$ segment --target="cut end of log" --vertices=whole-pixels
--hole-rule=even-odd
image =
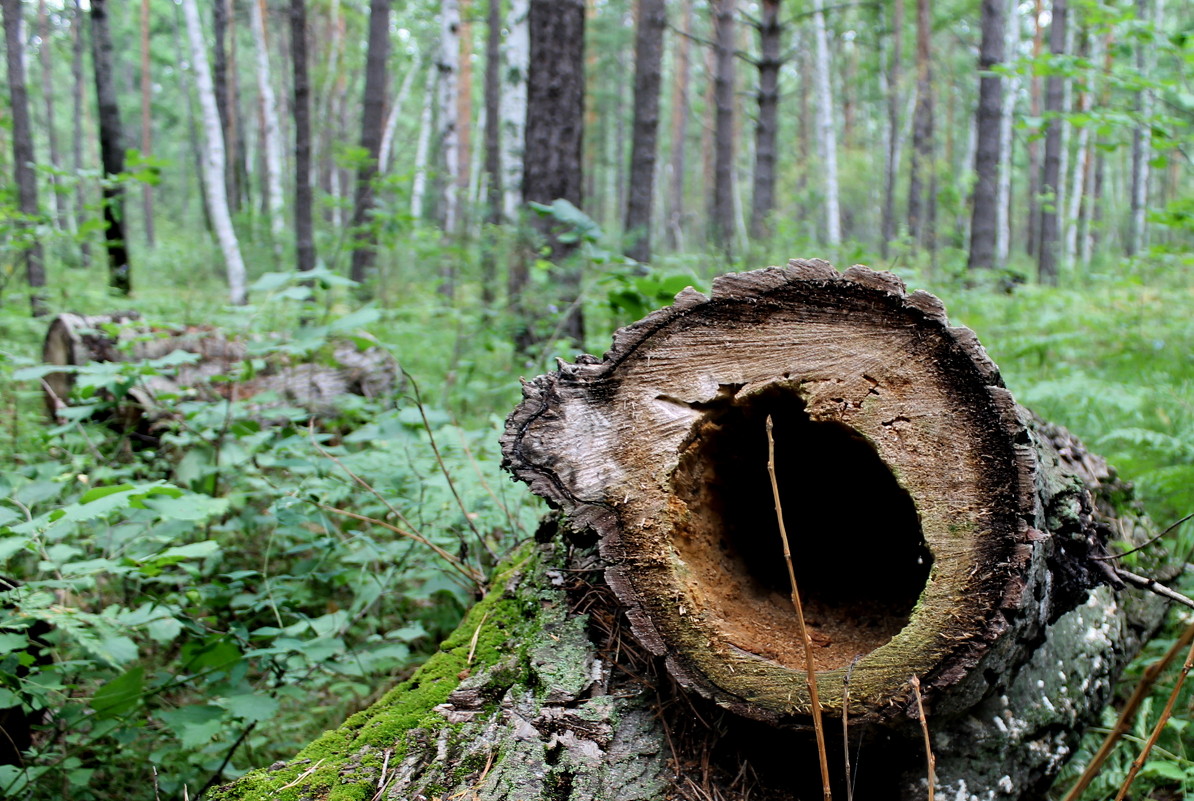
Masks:
[[[1028,540],[1037,508],[1029,434],[989,358],[969,329],[948,327],[941,301],[922,291],[907,295],[899,278],[857,266],[840,275],[822,260],[802,260],[788,266],[719,277],[709,298],[685,291],[674,304],[618,332],[604,360],[584,359],[525,385],[523,404],[511,415],[502,441],[508,467],[536,492],[566,512],[574,529],[596,532],[613,586],[641,643],[663,658],[677,680],[743,715],[769,720],[801,720],[811,709],[802,671],[804,660],[767,473],[766,416],[775,419],[777,477],[799,590],[806,606],[823,710],[841,714],[848,672],[851,720],[892,721],[910,717],[910,676],[921,676],[927,703],[968,675],[1009,627],[1024,593],[1034,546]]]

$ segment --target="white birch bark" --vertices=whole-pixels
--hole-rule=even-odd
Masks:
[[[438,63],[439,76],[438,109],[439,130],[438,137],[444,174],[441,183],[444,203],[443,212],[444,232],[455,232],[457,223],[459,199],[456,181],[459,170],[459,140],[457,126],[457,105],[459,62],[459,37],[460,17],[459,0],[441,0],[441,44]]]
[[[996,267],[1005,267],[1010,253],[1011,189],[1013,157],[1013,117],[1020,86],[1019,75],[1004,76],[1005,88],[1002,99],[1000,142],[1000,162],[999,166],[996,235]],[[1005,51],[1007,63],[1014,63],[1018,54],[1020,39],[1020,19],[1018,13],[1018,0],[1010,0],[1005,33]]]
[[[416,146],[414,173],[411,195],[411,215],[417,220],[422,218],[426,194],[430,147],[438,70],[428,69],[424,98],[424,103],[420,118],[419,134]]]
[[[379,148],[378,165],[378,175],[383,175],[387,172],[397,123],[410,92],[414,80],[422,67],[422,54],[418,53],[405,75],[398,92],[390,108],[384,128]]]
[[[271,236],[275,253],[279,255],[285,236],[285,226],[283,216],[284,203],[282,185],[282,154],[276,98],[273,91],[264,20],[264,0],[252,0],[250,4],[251,26],[257,65],[257,77],[263,120],[261,135],[265,158],[267,199]]]
[[[207,58],[205,41],[195,0],[182,0],[198,96],[204,124],[204,172],[210,216],[226,263],[231,303],[242,306],[246,301],[245,268],[230,216],[225,186],[225,146],[215,98],[214,88]]]
[[[834,107],[830,84],[830,60],[825,19],[822,0],[816,0],[814,7],[814,24],[816,43],[815,77],[819,104],[816,129],[818,145],[825,174],[825,206],[827,243],[831,248],[841,245],[841,236],[836,144],[834,120]]]
[[[530,0],[513,0],[506,24],[507,33],[503,48],[504,65],[500,104],[502,151],[502,185],[504,197],[503,208],[506,220],[516,220],[523,201],[522,191],[527,103],[527,83],[530,47],[528,17]]]

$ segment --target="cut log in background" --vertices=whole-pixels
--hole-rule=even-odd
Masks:
[[[687,289],[674,304],[619,332],[603,361],[587,355],[529,383],[501,441],[509,469],[563,514],[512,565],[444,647],[416,676],[298,756],[219,791],[217,798],[293,798],[700,799],[821,797],[804,666],[767,472],[766,417],[774,418],[779,489],[812,639],[822,710],[830,722],[829,753],[839,766],[848,738],[856,799],[916,799],[927,795],[924,748],[910,680],[920,680],[937,764],[937,789],[950,799],[1031,799],[1048,787],[1089,723],[1110,698],[1114,679],[1162,619],[1163,602],[1122,586],[1101,560],[1110,540],[1142,543],[1152,530],[1114,474],[1071,435],[1017,407],[971,331],[949,326],[941,302],[925,292],[907,293],[897,277],[856,267],[840,274],[824,261],[794,261],[787,267],[721,277],[709,298]],[[845,797],[845,767],[833,770],[834,791]]]
[[[119,424],[135,429],[145,419],[169,415],[169,404],[159,401],[159,395],[174,398],[190,394],[203,400],[229,399],[253,402],[264,412],[281,405],[298,405],[319,418],[336,414],[335,399],[348,393],[372,397],[391,394],[397,385],[399,369],[394,359],[380,347],[359,348],[348,340],[332,341],[328,363],[270,355],[249,379],[238,377],[251,356],[247,341],[231,339],[211,327],[157,328],[139,324],[140,315],[130,311],[101,315],[58,314],[50,324],[43,345],[43,362],[50,365],[81,366],[91,362],[151,361],[181,351],[198,357],[172,368],[172,375],[151,375],[128,391],[129,403],[121,404],[114,414]],[[55,418],[70,400],[75,378],[73,372],[47,374],[44,385],[47,408]]]

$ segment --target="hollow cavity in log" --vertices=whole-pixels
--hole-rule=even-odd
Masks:
[[[927,581],[932,561],[913,502],[866,438],[840,421],[812,421],[795,384],[781,381],[711,408],[694,425],[672,477],[672,491],[688,512],[672,533],[674,546],[686,569],[690,596],[730,645],[792,669],[804,669],[804,658],[766,468],[765,418],[773,415],[781,502],[792,538],[792,555],[818,671],[844,667],[886,643],[905,626]]]

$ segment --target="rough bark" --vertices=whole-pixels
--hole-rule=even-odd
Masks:
[[[692,0],[682,0],[680,35],[675,40],[673,76],[674,80],[671,102],[669,185],[667,216],[668,245],[673,251],[682,249],[684,241],[684,227],[685,207],[684,194],[688,121],[690,113],[690,60],[691,46],[689,37],[693,23]]]
[[[293,74],[293,106],[295,147],[295,187],[294,218],[296,249],[296,263],[299,270],[305,271],[314,269],[316,260],[313,232],[312,144],[311,127],[311,86],[308,73],[307,54],[308,43],[305,0],[290,0],[291,58]]]
[[[817,128],[817,142],[825,178],[825,221],[826,243],[831,249],[841,245],[841,218],[838,194],[836,129],[833,98],[830,83],[830,60],[823,0],[815,0],[813,18],[816,43],[815,79],[817,84],[818,105]]]
[[[375,256],[376,234],[370,219],[374,205],[374,180],[377,174],[377,163],[385,115],[387,69],[386,64],[389,52],[390,0],[371,0],[360,143],[364,157],[357,170],[354,210],[352,223],[354,240],[351,262],[351,278],[361,284],[367,278]]]
[[[975,117],[976,145],[974,168],[977,177],[972,196],[972,215],[968,269],[993,269],[997,263],[996,246],[998,222],[999,176],[1001,162],[1002,78],[990,72],[1004,61],[1004,55],[1007,0],[982,0],[982,35],[979,60],[980,82],[978,106]]]
[[[226,192],[225,147],[211,74],[209,70],[203,34],[195,0],[181,0],[190,46],[191,63],[204,124],[204,172],[209,212],[224,259],[228,279],[230,300],[234,305],[246,304],[245,268],[236,234],[233,227]]]
[[[24,47],[21,33],[22,15],[20,0],[4,0],[2,7],[6,47],[7,73],[11,103],[13,166],[18,198],[18,207],[23,218],[19,227],[32,229],[36,224],[40,211],[38,200],[36,177],[33,166],[35,161],[24,64]],[[45,284],[44,260],[40,242],[34,235],[22,244],[21,258],[25,261],[26,280],[30,288],[31,310],[35,317],[45,312],[41,289]]]
[[[882,258],[888,258],[891,244],[896,239],[895,191],[899,170],[901,134],[900,113],[902,44],[903,40],[904,6],[903,0],[894,0],[892,15],[892,46],[890,60],[888,84],[888,148],[885,168],[884,189],[880,244]]]
[[[1037,259],[1038,279],[1043,283],[1056,285],[1058,278],[1059,235],[1061,208],[1060,194],[1062,177],[1061,160],[1063,121],[1060,116],[1064,109],[1064,77],[1059,74],[1050,74],[1046,82],[1045,113],[1047,117],[1043,169],[1040,183],[1041,195]],[[1055,57],[1063,56],[1066,51],[1067,0],[1054,0],[1051,7],[1050,52]]]
[[[531,0],[528,19],[530,35],[530,71],[527,84],[527,106],[523,192],[525,202],[549,204],[564,199],[578,208],[582,206],[583,188],[584,51],[585,9],[582,0]],[[575,343],[582,343],[584,338],[583,314],[576,301],[579,293],[580,275],[577,266],[559,267],[557,275],[566,312],[562,330]],[[555,236],[550,218],[540,216],[535,222],[547,239],[551,260],[559,266],[576,246],[562,241]]]
[[[859,768],[854,799],[924,799],[923,744],[907,680],[917,675],[925,688],[940,794],[952,798],[1032,799],[1045,789],[1111,691],[1112,680],[1159,620],[1164,606],[1135,590],[1103,586],[1097,556],[1112,529],[1137,543],[1150,533],[1108,467],[1065,431],[1037,420],[1015,405],[971,331],[949,327],[939,300],[923,292],[907,294],[896,278],[857,267],[840,276],[822,261],[719,278],[710,299],[686,289],[673,306],[619,332],[604,362],[588,356],[527,384],[502,440],[509,467],[561,511],[492,578],[489,593],[417,675],[298,754],[215,792],[216,800],[465,797],[486,801],[753,798],[789,801],[822,796],[800,673],[765,466],[764,415],[774,414],[786,515],[801,526],[795,552],[818,637],[815,643],[827,715],[840,714],[845,673],[851,673],[849,746]],[[844,746],[839,719],[828,742],[836,762]]]
[[[769,218],[774,207],[776,144],[778,133],[779,72],[783,62],[781,49],[783,28],[779,22],[780,0],[766,0],[762,3],[759,23],[760,57],[758,61],[759,85],[757,94],[758,118],[756,126],[755,167],[750,230],[751,236],[757,239],[765,238],[770,232]]]
[[[710,0],[710,11],[713,16],[715,70],[713,80],[712,97],[715,109],[713,143],[713,180],[710,201],[710,232],[712,241],[728,258],[732,260],[734,231],[733,176],[735,147],[734,136],[734,87],[736,68],[736,47],[734,18],[738,0]]]
[[[641,262],[650,262],[652,249],[652,212],[655,193],[655,172],[663,43],[663,33],[667,23],[666,7],[663,0],[638,0],[636,25],[634,95],[630,166],[624,228],[625,252],[629,257]]]
[[[116,91],[113,58],[113,48],[109,26],[106,0],[93,0],[91,7],[93,64],[99,115],[99,134],[102,166],[105,177],[110,179],[124,171],[124,152],[122,127]],[[109,269],[108,282],[110,287],[120,294],[129,295],[132,286],[130,262],[124,228],[124,189],[122,184],[113,180],[106,180],[102,188],[105,241]]]

